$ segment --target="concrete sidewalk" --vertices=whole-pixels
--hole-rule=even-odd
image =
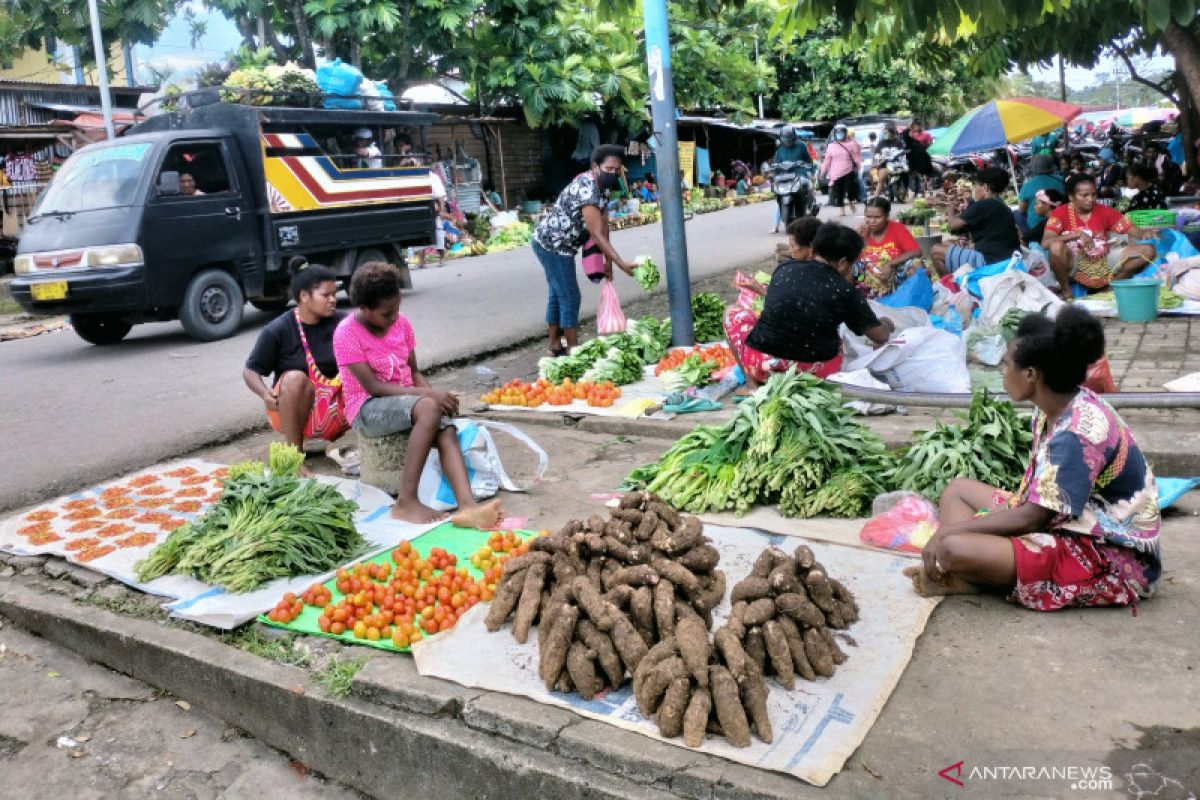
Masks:
[[[1165,524],[1166,573],[1159,595],[1131,610],[1089,610],[1037,615],[988,596],[951,597],[935,611],[896,690],[868,737],[825,789],[695,753],[518,698],[492,694],[417,676],[409,658],[307,637],[286,641],[286,650],[309,654],[305,668],[276,663],[241,650],[211,631],[167,621],[150,599],[57,560],[4,558],[14,572],[0,586],[0,615],[53,642],[182,698],[341,783],[378,797],[693,798],[928,798],[958,792],[937,773],[958,762],[973,766],[1109,768],[1113,789],[1072,792],[1064,781],[967,780],[972,796],[1125,797],[1134,763],[1146,764],[1139,778],[1172,779],[1197,791],[1200,738],[1200,638],[1194,635],[1200,598],[1200,541],[1195,534],[1200,495],[1192,494]],[[657,457],[671,443],[655,430],[621,434],[594,431],[586,419],[577,426],[527,424],[525,429],[553,454],[547,477],[527,494],[502,496],[510,514],[529,517],[531,526],[552,528],[601,508],[589,495],[611,490],[632,467]],[[330,696],[315,680],[333,660],[366,659],[344,698]],[[271,437],[262,434],[193,454],[224,463],[263,455]],[[500,439],[506,465],[519,481],[533,462]]]

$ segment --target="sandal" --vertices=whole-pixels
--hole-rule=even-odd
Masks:
[[[568,352],[567,348],[563,348],[559,349],[548,348],[549,352],[551,356],[556,358],[565,356]]]

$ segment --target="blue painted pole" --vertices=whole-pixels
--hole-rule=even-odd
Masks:
[[[643,6],[653,131],[658,145],[656,151],[657,175],[662,222],[672,337],[674,346],[690,345],[694,343],[690,282],[683,212],[683,199],[679,162],[675,96],[671,64],[666,0],[643,0]]]

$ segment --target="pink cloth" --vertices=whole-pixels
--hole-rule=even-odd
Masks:
[[[415,348],[415,335],[410,322],[403,313],[383,336],[376,336],[359,321],[355,314],[350,314],[338,325],[333,337],[334,352],[343,386],[344,410],[346,418],[352,425],[362,406],[371,396],[348,368],[351,364],[367,362],[378,381],[406,386],[413,386],[412,374],[408,363],[410,355]]]
[[[828,177],[829,181],[833,182],[846,175],[858,170],[862,163],[861,148],[857,142],[852,140],[845,140],[841,141],[831,141],[826,149],[821,166],[821,174]]]

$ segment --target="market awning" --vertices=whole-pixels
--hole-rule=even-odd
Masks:
[[[0,140],[43,141],[55,141],[59,136],[71,133],[70,124],[56,122],[48,125],[4,126],[0,127]]]

